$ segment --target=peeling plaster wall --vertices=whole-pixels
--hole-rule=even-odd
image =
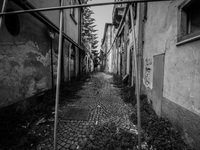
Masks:
[[[70,14],[70,9],[68,9],[64,10],[64,16],[67,21],[66,23],[65,21],[65,25],[64,30],[66,34],[76,42],[78,43],[79,41],[78,42],[79,37],[78,39],[79,29],[79,23],[78,21],[80,17],[79,14],[78,8],[76,8],[75,11],[75,22],[72,18]],[[64,3],[64,5],[67,5],[65,6],[69,5],[69,1],[71,0],[65,0]],[[78,5],[78,2],[77,3]]]
[[[178,0],[176,1],[164,2],[148,3],[147,20],[145,24],[144,39],[144,60],[153,60],[153,56],[160,54],[165,53],[164,78],[163,96],[166,101],[166,99],[170,102],[165,102],[165,104],[174,106],[172,107],[178,110],[170,110],[171,106],[165,106],[163,101],[163,114],[167,114],[169,118],[172,118],[177,124],[181,124],[185,130],[191,131],[193,127],[192,128],[183,123],[184,122],[180,120],[186,120],[190,122],[190,117],[192,114],[196,114],[196,120],[199,120],[200,116],[200,52],[199,50],[200,46],[200,42],[198,41],[187,43],[180,46],[176,46],[177,37],[177,33],[178,7],[184,0]],[[148,74],[150,78],[148,81],[151,89],[151,87],[153,80],[153,71],[149,71]],[[198,132],[197,126],[199,126],[199,121],[196,121],[196,125],[193,121],[194,127]],[[189,135],[190,137],[198,133],[194,132]],[[153,66],[150,66],[151,70],[153,70]],[[172,117],[177,115],[177,118]],[[145,65],[144,67],[144,74],[145,72]],[[196,138],[193,137],[194,142]],[[188,110],[186,114],[186,110]],[[187,113],[190,112],[190,114]]]
[[[1,94],[0,103],[0,107],[6,106],[16,102],[30,97],[36,94],[47,90],[52,88],[51,84],[53,79],[54,87],[56,85],[57,73],[58,44],[58,34],[56,33],[54,38],[50,39],[48,26],[45,25],[31,15],[27,14],[18,15],[20,22],[20,33],[16,36],[12,36],[7,30],[3,21],[2,27],[0,30],[0,96]],[[69,81],[69,70],[71,73],[71,77],[77,76],[79,72],[79,58],[80,56],[79,51],[76,47],[76,55],[75,59],[69,58],[69,49],[71,45],[69,41],[63,40],[62,71],[62,76],[61,74],[62,81]],[[65,10],[64,17],[64,26],[63,28],[64,32],[76,42],[78,43],[79,39],[78,34],[79,26],[74,22],[70,16],[69,10]],[[53,0],[51,2],[43,0],[33,0],[35,1],[28,0],[34,7],[39,8],[59,6],[61,1]],[[59,11],[50,11],[46,12],[42,12],[45,16],[57,26],[59,27]],[[17,11],[22,9],[10,0],[7,7]],[[51,50],[52,48],[53,55],[53,78],[52,77]],[[79,15],[77,9],[75,18],[78,22]],[[65,5],[69,5],[69,0],[65,1]],[[69,69],[69,60],[71,66]]]
[[[49,0],[51,1],[45,0],[28,0],[28,2],[30,2],[34,7],[39,8],[53,7],[60,6],[60,1],[58,0]],[[59,10],[56,10],[52,11],[46,11],[40,12],[43,14],[50,20],[58,27],[59,27]]]
[[[5,26],[4,21],[0,30],[0,91],[1,96],[0,101],[0,107],[8,105],[13,103],[19,100],[30,97],[37,93],[51,88],[51,70],[50,61],[51,57],[50,48],[50,41],[47,30],[46,26],[28,14],[19,14],[20,26],[20,30],[19,35],[13,36],[8,32]],[[8,8],[12,8],[16,10],[19,9],[14,3],[10,2],[8,5]],[[56,61],[56,53],[54,56],[54,61]]]
[[[76,42],[78,43],[78,34],[79,30],[78,23],[79,18],[80,18],[78,9],[75,9],[75,18],[76,24],[73,20],[70,15],[70,9],[65,9],[64,12],[64,32],[71,38]],[[28,0],[34,7],[39,8],[53,7],[60,6],[60,1],[58,0],[51,0],[51,2],[50,2],[46,0]],[[59,10],[56,10],[52,11],[46,11],[40,12],[43,14],[50,20],[58,27],[59,27]],[[70,5],[70,0],[64,0],[64,6],[66,6]],[[77,1],[76,1],[78,5],[78,0]],[[72,0],[74,1],[76,0]]]
[[[181,0],[168,3],[170,2],[162,2],[148,5],[148,17],[147,22],[145,25],[145,30],[144,59],[152,59],[153,56],[158,54],[165,53],[165,63],[164,86],[164,90],[163,95],[167,98],[174,102],[191,111],[199,115],[200,115],[200,99],[199,101],[200,93],[199,91],[200,87],[200,53],[199,49],[200,45],[199,41],[193,42],[188,43],[181,46],[176,46],[177,34],[177,18],[178,20],[177,11],[177,6],[183,1]]]

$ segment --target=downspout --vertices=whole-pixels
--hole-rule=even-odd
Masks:
[[[7,0],[4,0],[2,6],[1,13],[3,13],[5,11],[7,3]],[[3,16],[0,16],[0,29],[2,25]]]
[[[79,27],[79,31],[78,33],[79,35],[78,34],[79,40],[79,45],[81,45],[81,37],[82,29],[81,28],[82,22],[81,18],[82,20],[82,8],[80,8],[78,9],[79,13],[79,17],[78,15],[79,19],[78,23]],[[82,72],[82,62],[81,64],[82,60],[82,52],[80,48],[79,51],[79,78],[81,76]]]
[[[142,66],[143,62],[143,37],[144,21],[143,23],[144,15],[144,8],[143,10],[144,3],[139,3],[139,13],[138,17],[139,21],[138,34],[138,62],[139,78],[139,84],[140,92],[141,94],[142,82],[143,75],[142,73],[143,67],[142,69],[143,64]]]
[[[118,74],[118,48],[116,44],[116,70],[117,68],[116,74]]]
[[[124,65],[123,64],[124,68],[122,69],[124,69],[124,73],[123,76],[126,76],[128,74],[127,69],[128,62],[127,62],[128,48],[127,42],[128,40],[128,13],[125,14],[125,19],[124,34],[124,63],[123,61]]]
[[[51,72],[52,86],[52,94],[54,94],[54,78],[53,65],[53,50],[52,43],[52,39],[50,36],[50,43],[51,57]]]
[[[136,36],[135,29],[135,25],[133,24],[134,20],[133,15],[133,7],[134,6],[130,5],[131,16],[132,28],[132,37],[134,45],[134,54],[135,64],[134,62],[135,66],[135,70],[136,82],[135,87],[136,91],[137,105],[137,114],[138,130],[138,149],[141,150],[141,119],[140,104],[140,79],[139,81],[140,77],[139,78],[140,74],[140,73],[138,65],[137,49],[138,44],[137,46]]]
[[[75,46],[74,48],[75,55],[74,68],[75,79],[77,79],[77,66],[78,54],[78,50]]]
[[[71,44],[69,45],[68,58],[68,72],[69,78],[68,78],[70,82],[71,80],[71,57],[70,59],[71,55]]]

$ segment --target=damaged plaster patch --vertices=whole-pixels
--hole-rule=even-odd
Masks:
[[[198,114],[200,114],[200,109],[196,108],[193,104],[192,106],[192,110]]]
[[[10,101],[14,102],[18,100],[19,99],[26,98],[42,90],[47,89],[50,87],[50,59],[51,59],[49,50],[39,50],[39,46],[32,41],[27,41],[29,42],[17,45],[16,43],[14,44],[1,43],[0,46],[1,51],[0,52],[1,63],[0,66],[0,82],[5,90],[1,89],[0,94],[1,94],[3,99],[1,99],[0,106],[3,101],[4,105],[10,103]],[[4,90],[8,91],[13,91],[9,94]],[[43,55],[45,51],[46,51],[45,55]],[[9,98],[9,102],[8,101]]]
[[[41,55],[35,58],[37,58],[37,61],[41,62],[45,67],[49,65],[50,63],[50,50],[48,53],[47,52],[45,56],[43,55]]]

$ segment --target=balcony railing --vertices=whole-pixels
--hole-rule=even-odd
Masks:
[[[113,22],[113,23],[117,28],[122,18],[124,10],[126,6],[126,4],[116,4],[115,6],[114,4],[112,16]]]

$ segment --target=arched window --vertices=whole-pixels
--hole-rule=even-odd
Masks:
[[[71,48],[71,58],[75,58],[75,47],[72,43]]]

